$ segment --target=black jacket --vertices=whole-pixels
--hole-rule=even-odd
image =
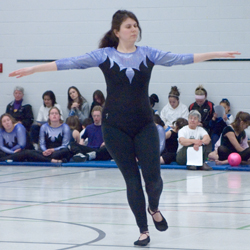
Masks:
[[[23,101],[19,109],[15,112],[14,111],[14,101],[12,101],[12,102],[8,104],[6,109],[6,113],[10,114],[17,122],[20,121],[21,121],[22,125],[26,128],[27,131],[30,131],[30,128],[34,120],[32,109],[32,106],[29,104],[25,104]]]

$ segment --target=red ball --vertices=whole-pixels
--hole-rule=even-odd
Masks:
[[[241,162],[242,161],[241,156],[237,153],[231,153],[228,157],[228,161],[231,166],[238,166]]]

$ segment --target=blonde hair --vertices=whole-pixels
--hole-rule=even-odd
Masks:
[[[195,90],[195,95],[205,95],[206,98],[207,96],[207,92],[205,88],[201,85],[199,85]]]
[[[63,121],[61,118],[61,114],[60,111],[57,107],[53,106],[55,107],[51,107],[49,111],[48,116],[50,115],[51,110],[56,109],[58,112],[60,116],[60,120],[59,121],[62,125]],[[51,125],[51,122],[49,118],[48,119],[48,124]]]
[[[101,106],[97,105],[93,107],[91,114],[92,115],[94,111],[100,111],[102,113],[103,108]]]

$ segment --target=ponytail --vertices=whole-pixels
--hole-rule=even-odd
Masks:
[[[100,41],[99,46],[99,48],[112,47],[117,48],[119,40],[118,39],[115,35],[113,31],[111,30],[109,30]]]

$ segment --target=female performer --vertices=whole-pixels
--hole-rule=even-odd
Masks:
[[[23,77],[37,72],[73,69],[83,69],[91,67],[99,67],[103,72],[107,86],[107,96],[102,116],[102,126],[105,144],[110,154],[116,162],[124,177],[126,183],[128,200],[130,206],[134,214],[141,234],[138,240],[134,242],[135,245],[146,246],[150,240],[148,229],[146,213],[146,204],[141,182],[141,178],[136,158],[139,160],[146,187],[146,191],[148,196],[148,212],[152,215],[155,226],[158,230],[163,231],[168,228],[167,223],[158,208],[160,196],[163,187],[163,183],[160,174],[159,141],[157,129],[153,121],[152,109],[150,106],[148,95],[148,87],[151,74],[154,65],[158,65],[169,66],[199,62],[219,57],[229,57],[233,58],[239,52],[216,52],[196,54],[174,54],[169,52],[165,52],[145,46],[142,47],[134,45],[138,38],[141,38],[141,30],[138,19],[132,12],[124,10],[118,10],[113,16],[111,29],[105,34],[100,43],[99,49],[78,57],[67,58],[46,64],[25,68],[12,72],[9,76]]]
[[[18,152],[19,152],[26,147],[26,130],[24,126],[20,123],[16,123],[14,118],[9,114],[6,113],[1,116],[0,121],[0,158],[4,157],[9,156]]]
[[[12,155],[0,158],[0,162],[1,161],[9,160],[23,162],[21,161],[40,162],[51,162],[56,163],[64,161],[68,161],[71,157],[71,153],[69,151],[67,147],[70,141],[71,136],[71,132],[69,126],[62,121],[60,117],[61,117],[60,110],[56,107],[52,107],[49,112],[48,118],[48,122],[42,125],[40,130],[39,141],[41,150],[23,150]]]
[[[44,92],[42,96],[43,101],[43,105],[40,107],[36,121],[36,124],[32,124],[30,134],[31,140],[35,149],[38,150],[38,146],[39,136],[40,127],[48,121],[48,117],[49,111],[51,108],[55,106],[56,107],[60,110],[61,115],[62,113],[62,111],[60,106],[56,101],[56,97],[53,91],[49,90],[48,90]],[[63,120],[62,114],[60,119]]]
[[[244,147],[241,145],[246,136],[246,134],[245,130],[250,124],[250,115],[249,113],[240,111],[241,112],[238,112],[234,121],[234,122],[224,128],[221,135],[221,144],[218,148],[218,150],[219,160],[215,162],[220,165],[222,164],[226,164],[228,160],[228,156],[232,153],[237,153],[241,155],[242,161],[248,161],[250,158],[250,148],[248,147]]]

